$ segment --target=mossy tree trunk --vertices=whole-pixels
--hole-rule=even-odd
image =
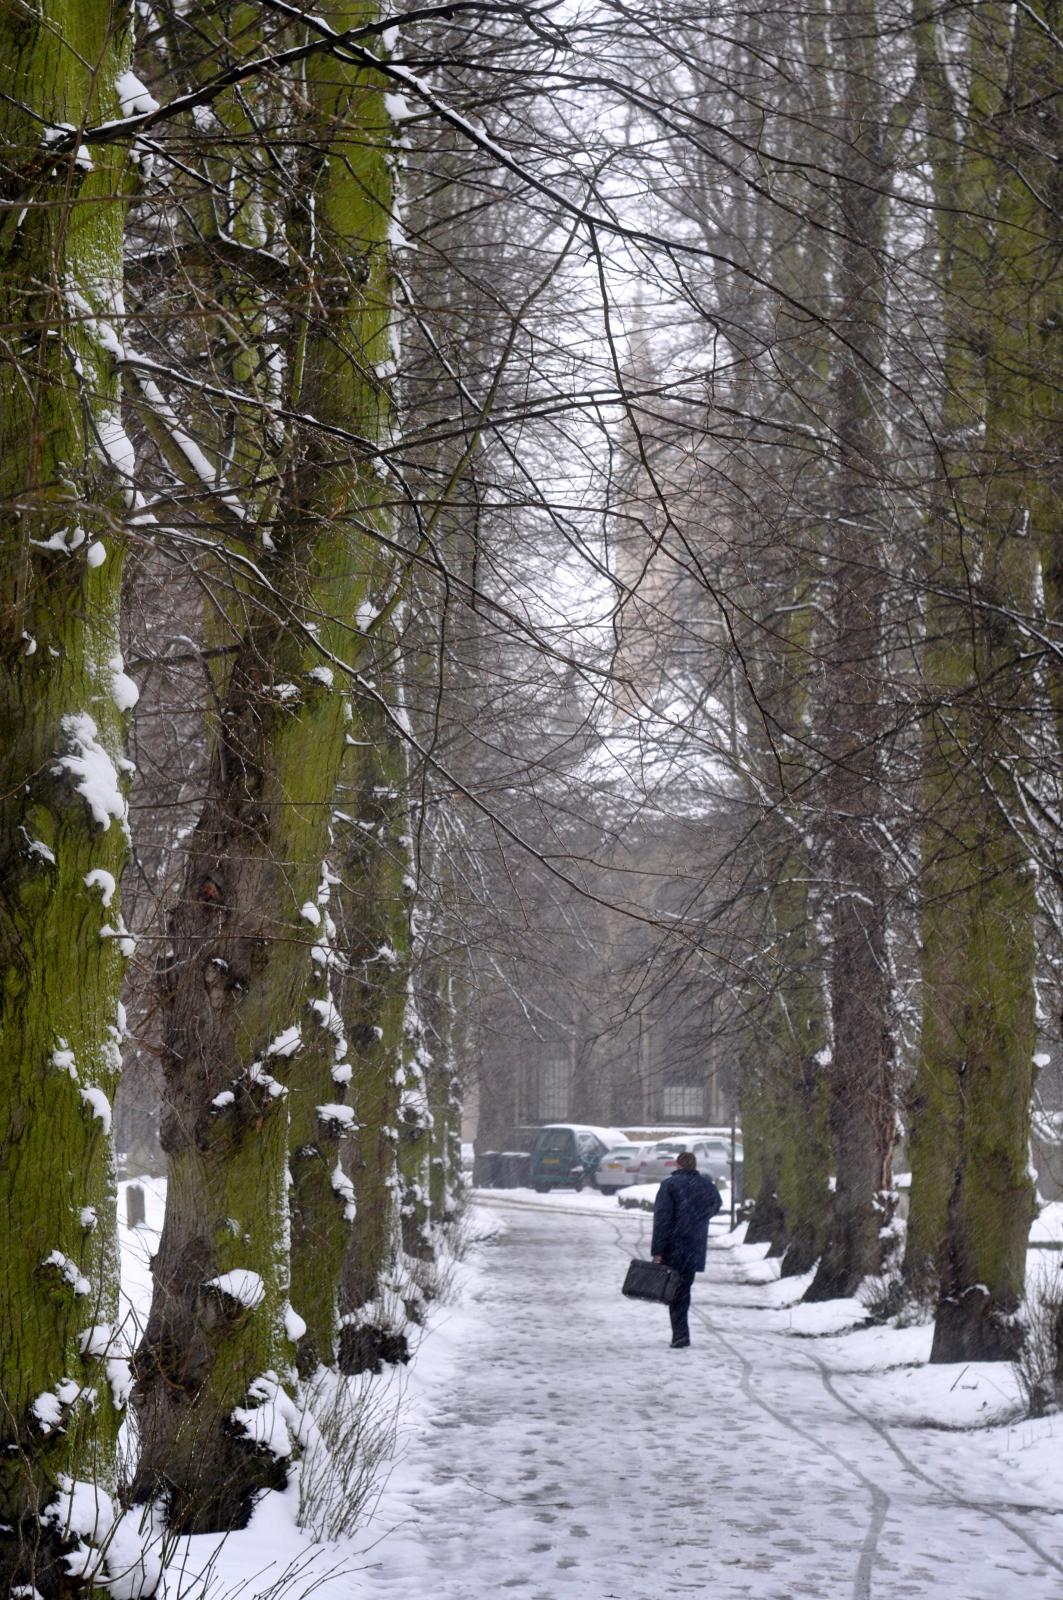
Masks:
[[[965,944],[971,905],[967,879],[977,884],[978,865],[969,860],[970,847],[977,842],[980,776],[965,773],[967,734],[950,699],[958,694],[962,707],[972,668],[966,604],[953,591],[964,554],[950,502],[950,487],[945,474],[929,511],[927,578],[939,590],[928,611],[928,641],[922,658],[928,686],[941,708],[929,721],[924,737],[924,787],[928,823],[923,833],[920,871],[923,1011],[916,1071],[907,1109],[909,1155],[912,1177],[903,1274],[906,1295],[930,1309],[936,1304],[950,1199],[959,1165],[963,1095],[957,1067],[964,1058]],[[939,256],[946,339],[942,357],[944,384],[941,414],[943,435],[972,438],[982,431],[984,411],[985,280],[988,231],[981,222],[995,209],[996,172],[988,151],[964,150],[958,106],[943,63],[944,47],[932,7],[922,4],[915,13],[914,41],[939,221]],[[999,87],[983,53],[988,36],[976,30],[971,41],[972,91],[970,115],[986,114],[999,100]],[[943,461],[963,482],[965,461],[953,449]],[[952,838],[958,821],[962,835]]]
[[[748,1082],[742,1109],[748,1193],[756,1198],[747,1236],[750,1242],[770,1242],[771,1254],[783,1256],[783,1276],[805,1273],[822,1250],[829,1203],[830,1142],[827,1127],[827,1081],[823,1064],[826,1035],[826,1004],[821,953],[809,895],[810,864],[794,835],[775,859],[761,844],[768,923],[761,936],[771,943],[771,971],[765,975],[769,990],[748,1026],[743,1073]],[[749,1164],[751,1150],[755,1151],[753,1168]]]
[[[841,4],[833,21],[839,86],[837,207],[838,243],[836,328],[841,337],[833,354],[832,417],[836,453],[831,530],[831,633],[826,645],[827,808],[829,817],[832,871],[830,1120],[836,1177],[829,1238],[807,1298],[819,1299],[848,1295],[881,1265],[883,1224],[888,1221],[896,1124],[892,1003],[886,923],[886,887],[878,825],[882,814],[881,759],[885,552],[891,536],[886,499],[882,491],[881,379],[885,315],[884,239],[889,172],[880,92],[881,72],[873,8]]]
[[[319,919],[309,1006],[317,1024],[299,1057],[289,1105],[289,1143],[291,1246],[291,1302],[304,1329],[298,1344],[297,1369],[306,1377],[320,1365],[333,1365],[337,1355],[339,1277],[355,1214],[354,1198],[341,1162],[342,1148],[354,1131],[354,1113],[348,1101],[352,1067],[343,1020],[335,999],[333,980],[339,958],[332,910],[338,885],[331,850],[325,861],[315,905],[303,913],[309,918],[312,909]]]
[[[173,1525],[193,1532],[240,1526],[261,1488],[285,1481],[289,1461],[258,1443],[292,1369],[294,1333],[289,1300],[289,1095],[310,1115],[324,1147],[334,1120],[316,1109],[344,1100],[329,1063],[332,1100],[321,1100],[316,1068],[339,1036],[311,956],[319,940],[317,898],[342,759],[349,746],[348,703],[329,663],[351,658],[358,607],[365,603],[377,552],[381,488],[372,464],[308,427],[290,435],[263,566],[273,594],[245,596],[235,658],[223,685],[205,806],[190,844],[182,897],[172,914],[172,955],[164,980],[167,1099],[161,1137],[169,1158],[170,1188],[150,1319],[138,1356],[137,1401],[144,1441],[138,1489],[168,1496]],[[305,192],[288,220],[294,283],[302,282],[301,314],[294,318],[287,398],[291,408],[362,437],[377,439],[387,425],[390,297],[387,237],[391,198],[388,114],[374,76],[323,53],[308,60],[296,95]],[[299,1216],[310,1217],[331,1150],[300,1167]],[[326,1200],[338,1229],[349,1202],[330,1182]],[[364,11],[323,12],[339,29],[364,18]],[[316,1349],[327,1355],[326,1332],[316,1322]]]
[[[431,1066],[427,1076],[427,1094],[430,1123],[430,1142],[429,1209],[433,1226],[445,1228],[453,1222],[461,1206],[461,1128],[462,1100],[459,1055],[460,1026],[457,1011],[457,983],[447,954],[439,950],[428,965],[426,992],[428,1012],[426,1019],[431,1035]]]
[[[4,1328],[0,1361],[0,1590],[55,1599],[85,1591],[84,1567],[107,1595],[107,1569],[97,1547],[110,1529],[117,1428],[129,1373],[118,1342],[115,1190],[109,1133],[125,1021],[118,997],[126,950],[116,888],[128,850],[124,713],[134,695],[118,654],[123,514],[131,495],[129,446],[122,429],[114,330],[121,308],[125,151],[78,148],[77,130],[120,113],[117,82],[129,64],[129,17],[124,5],[54,2],[41,7],[5,8],[0,24],[0,140],[4,146],[0,252],[0,317],[6,330],[0,360],[0,514],[4,531],[0,577],[0,879],[0,1208],[3,1218],[0,1312]],[[72,1494],[97,1495],[97,1529],[82,1536],[67,1522]]]
[[[407,1042],[405,1029],[410,947],[410,858],[407,757],[399,734],[378,697],[368,694],[355,698],[352,757],[340,793],[341,810],[336,822],[340,882],[336,896],[337,944],[341,959],[336,984],[337,999],[350,1041],[353,1076],[350,1095],[357,1128],[342,1157],[357,1209],[340,1273],[340,1366],[348,1374],[376,1366],[380,1359],[405,1358],[406,1344],[399,1322],[403,1312],[391,1287],[401,1248],[402,1185],[399,1164]],[[384,674],[375,679],[377,695],[386,695]]]
[[[774,1049],[781,1056],[782,1068],[775,1080],[784,1092],[775,1096],[778,1149],[777,1186],[784,1221],[782,1276],[801,1275],[812,1267],[823,1249],[829,1207],[830,1144],[827,1123],[827,1079],[823,1064],[826,1035],[826,1001],[818,934],[810,902],[807,855],[791,853],[782,865],[776,889],[775,920],[785,981],[783,991],[773,997],[771,1030]]]
[[[1017,617],[1032,609],[1037,575],[1037,542],[1046,504],[1034,481],[1015,471],[1017,452],[1032,455],[1040,428],[1031,355],[1039,314],[1036,199],[1021,170],[1030,145],[1003,116],[1009,76],[1034,83],[1043,40],[1035,24],[992,6],[971,23],[972,94],[961,158],[942,140],[936,176],[942,211],[943,282],[950,328],[945,363],[947,437],[983,440],[979,458],[953,451],[945,459],[954,481],[935,507],[931,528],[937,599],[931,609],[925,669],[934,704],[925,735],[926,828],[923,851],[923,1034],[912,1105],[912,1195],[905,1274],[914,1297],[937,1302],[932,1360],[1010,1359],[1022,1340],[1017,1311],[1024,1288],[1026,1241],[1033,1208],[1028,1148],[1036,1037],[1034,992],[1036,895],[1028,848],[1013,825],[1016,780],[1022,781],[1031,693]],[[923,49],[928,60],[939,56],[928,22]],[[973,595],[968,582],[972,559],[979,575]]]
[[[808,737],[809,667],[814,648],[815,584],[781,571],[768,581],[777,605],[763,614],[761,639],[751,640],[745,656],[748,672],[758,646],[761,658],[754,691],[745,695],[750,799],[762,809],[752,842],[756,865],[758,984],[746,1001],[749,1014],[742,1059],[743,1100],[747,1193],[756,1199],[747,1237],[752,1242],[769,1242],[773,1254],[783,1255],[785,1275],[805,1273],[819,1255],[829,1203],[829,1141],[826,1130],[827,1082],[824,1066],[827,1025],[825,954],[817,914],[810,841],[802,823],[799,797],[807,776],[802,754]]]
[[[757,922],[755,979],[744,1001],[748,1015],[741,1061],[741,1090],[747,1197],[755,1200],[747,1238],[769,1242],[787,1274],[807,1271],[822,1247],[824,1222],[829,1210],[826,1076],[822,1061],[829,1028],[814,841],[804,812],[821,611],[821,528],[813,518],[798,547],[790,536],[795,495],[785,487],[798,455],[803,475],[823,474],[823,460],[810,467],[807,440],[824,411],[829,367],[824,333],[783,300],[754,295],[743,311],[754,354],[742,371],[736,404],[744,412],[785,417],[801,443],[795,456],[784,447],[771,457],[776,489],[752,478],[745,487],[753,511],[746,534],[757,581],[750,585],[738,691],[745,734],[733,753],[746,766],[748,799],[760,812],[751,840]],[[824,19],[807,17],[795,26],[788,46],[801,66],[779,98],[773,142],[780,159],[770,178],[809,219],[801,229],[764,195],[747,195],[742,204],[743,257],[750,261],[772,260],[774,282],[797,303],[822,301],[829,291],[831,263],[821,230],[825,203],[821,187],[801,178],[825,162],[827,82]],[[760,13],[743,17],[745,71],[755,71],[772,27]],[[769,380],[756,357],[761,348],[772,348],[774,371]],[[783,530],[779,552],[771,552],[775,529]],[[748,114],[738,96],[736,117]]]
[[[791,579],[779,592],[778,614],[765,617],[769,640],[756,711],[771,720],[771,737],[757,747],[758,717],[750,716],[755,762],[754,793],[771,801],[757,828],[758,889],[764,910],[759,938],[761,977],[766,989],[756,1014],[757,1060],[765,1171],[750,1224],[749,1239],[768,1238],[773,1254],[783,1255],[783,1275],[804,1274],[821,1253],[829,1207],[829,1141],[826,1128],[827,1082],[823,1064],[827,1032],[825,958],[816,910],[810,844],[791,796],[807,777],[800,753],[809,713],[808,668],[813,646],[814,584]]]
[[[413,1290],[410,1300],[416,1314],[421,1274],[415,1263],[431,1261],[433,1257],[430,1202],[430,1163],[432,1122],[428,1093],[432,1062],[411,973],[408,985],[404,1018],[404,1050],[399,1117],[400,1237],[404,1268]]]

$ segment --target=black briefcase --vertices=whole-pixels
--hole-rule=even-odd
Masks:
[[[667,1304],[674,1301],[682,1286],[682,1277],[671,1268],[662,1263],[633,1259],[630,1263],[622,1288],[623,1295],[632,1298]]]

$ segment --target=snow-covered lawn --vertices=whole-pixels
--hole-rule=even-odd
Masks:
[[[295,1493],[265,1500],[246,1534],[189,1541],[185,1586],[169,1594],[193,1597],[186,1575],[215,1556],[215,1597],[312,1596],[318,1600],[492,1600],[511,1592],[528,1600],[664,1600],[673,1593],[764,1600],[1056,1600],[1063,1591],[1063,1416],[1025,1422],[1015,1377],[1006,1365],[928,1367],[929,1328],[863,1327],[866,1313],[857,1301],[798,1306],[802,1280],[779,1281],[777,1264],[736,1235],[714,1233],[708,1273],[695,1284],[691,1350],[669,1350],[667,1313],[618,1294],[627,1259],[648,1250],[650,1218],[594,1193],[507,1191],[480,1197],[471,1215],[488,1241],[458,1268],[459,1299],[436,1309],[410,1368],[375,1379],[383,1402],[402,1405],[397,1458],[365,1525],[355,1537],[316,1550],[294,1525]],[[314,1567],[277,1591],[269,1586],[309,1560]],[[130,1263],[130,1287],[143,1292],[143,1261]]]
[[[1055,1251],[1063,1250],[1063,1202],[1056,1201],[1043,1206],[1031,1227],[1030,1238],[1032,1244],[1053,1247]]]

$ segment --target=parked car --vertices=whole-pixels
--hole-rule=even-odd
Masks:
[[[653,1146],[647,1143],[625,1144],[608,1150],[598,1163],[595,1174],[595,1184],[602,1194],[610,1195],[636,1182],[638,1162]]]
[[[721,1139],[689,1137],[659,1141],[639,1162],[632,1180],[641,1184],[662,1181],[676,1171],[676,1160],[679,1154],[688,1150],[693,1152],[698,1162],[698,1169],[718,1182],[729,1182],[731,1161],[730,1145]],[[736,1148],[736,1168],[740,1171],[743,1150],[739,1144]]]
[[[543,1126],[537,1133],[531,1154],[531,1183],[537,1192],[545,1193],[554,1188],[570,1187],[580,1191],[587,1182],[593,1184],[595,1171],[601,1158],[610,1147],[618,1147],[626,1141],[619,1130],[583,1125],[566,1125]]]

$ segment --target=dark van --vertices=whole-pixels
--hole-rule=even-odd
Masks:
[[[581,1125],[565,1125],[544,1126],[537,1133],[531,1155],[531,1182],[536,1192],[545,1193],[554,1188],[582,1189],[585,1183],[593,1183],[595,1168],[606,1150],[627,1143],[625,1135],[617,1130]]]

